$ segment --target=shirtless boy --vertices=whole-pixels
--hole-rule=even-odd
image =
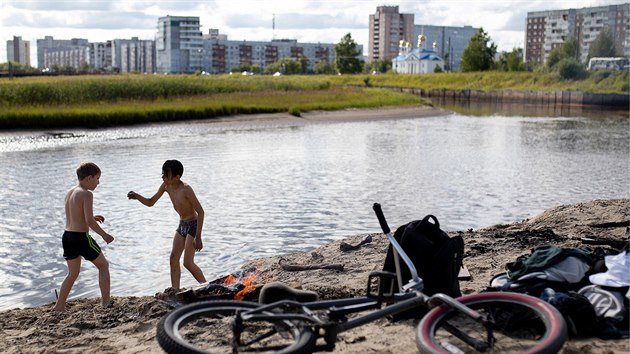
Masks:
[[[66,222],[65,231],[62,237],[63,255],[67,262],[68,274],[62,283],[59,296],[53,310],[61,312],[65,311],[67,299],[75,281],[78,277],[81,267],[81,256],[95,265],[99,272],[99,283],[102,299],[102,306],[107,308],[110,304],[110,276],[108,263],[98,244],[92,238],[89,233],[89,228],[101,236],[108,245],[115,239],[98,225],[106,219],[100,215],[93,215],[93,191],[100,184],[101,169],[94,163],[84,163],[79,166],[76,171],[79,182],[78,185],[69,190],[65,197],[65,206]]]
[[[206,282],[203,272],[194,262],[195,251],[200,251],[203,247],[201,236],[204,218],[204,211],[192,188],[181,180],[183,172],[183,165],[178,160],[167,160],[162,166],[162,176],[163,182],[156,193],[148,199],[133,191],[128,192],[128,198],[137,200],[146,206],[151,207],[160,199],[165,191],[169,196],[174,208],[180,218],[179,225],[174,236],[170,260],[170,266],[171,286],[176,289],[180,289],[180,280],[181,274],[180,259],[183,252],[184,256],[184,266],[200,284]]]

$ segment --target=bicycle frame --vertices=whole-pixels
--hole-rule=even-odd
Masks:
[[[438,294],[429,297],[422,293],[423,282],[411,260],[394,237],[387,224],[379,204],[375,203],[373,207],[382,228],[394,250],[396,271],[399,287],[399,292],[391,295],[394,299],[392,304],[382,308],[382,300],[381,287],[377,296],[370,293],[372,275],[368,281],[368,296],[356,298],[317,301],[304,303],[290,300],[283,300],[241,312],[238,316],[240,323],[247,321],[299,321],[310,326],[317,326],[327,329],[331,329],[332,341],[338,333],[349,330],[388,316],[410,309],[422,306],[433,306],[444,303],[473,319],[485,325],[487,322],[484,316],[460,303],[448,295]],[[401,271],[399,257],[410,270],[411,278],[407,284],[402,285]],[[348,314],[357,313],[369,310],[375,311],[349,319],[344,316]],[[319,318],[314,312],[318,310],[327,310],[327,320]],[[484,345],[484,343],[470,343],[474,346]],[[292,309],[296,312],[286,312]]]
[[[379,205],[375,203],[374,209],[395,256],[396,273],[388,272],[371,272],[368,279],[367,296],[363,297],[305,302],[282,300],[267,304],[243,303],[236,301],[210,301],[190,304],[173,311],[160,322],[157,333],[158,342],[168,352],[197,352],[194,344],[182,336],[181,328],[188,322],[196,331],[198,324],[192,321],[214,313],[219,323],[209,322],[221,329],[216,334],[222,341],[211,342],[216,346],[231,347],[233,353],[243,348],[258,350],[283,350],[290,352],[330,351],[334,349],[338,334],[385,317],[421,307],[429,309],[441,304],[427,313],[420,322],[416,330],[416,343],[421,352],[441,352],[443,348],[458,349],[459,343],[482,352],[494,347],[510,351],[514,348],[522,349],[521,341],[539,352],[555,353],[562,347],[567,335],[566,325],[560,313],[542,300],[525,295],[505,293],[469,295],[456,299],[440,293],[429,296],[422,292],[423,282],[413,264],[393,235],[386,222]],[[513,338],[509,331],[511,317],[497,316],[493,309],[501,310],[504,306],[516,306],[515,316],[522,316],[523,310],[540,320],[536,323],[532,323],[529,329],[534,329],[533,342],[517,333]],[[402,284],[400,258],[410,270],[411,278],[407,284]],[[470,328],[469,318],[479,324],[482,328]],[[222,320],[223,316],[233,319],[229,324]],[[442,338],[456,338],[456,342],[443,341]],[[395,279],[399,280],[397,290],[394,286]],[[458,321],[457,317],[463,317],[465,321]],[[510,340],[515,341],[517,346],[511,345]],[[286,340],[295,341],[287,345]]]

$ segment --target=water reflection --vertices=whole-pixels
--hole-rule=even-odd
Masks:
[[[151,295],[169,286],[168,257],[178,218],[166,197],[150,209],[125,198],[130,189],[149,196],[158,189],[162,164],[166,159],[179,158],[185,166],[183,180],[191,184],[205,209],[204,250],[195,258],[210,280],[237,269],[245,260],[288,252],[308,250],[336,238],[379,230],[371,209],[372,202],[381,202],[393,226],[430,214],[436,214],[445,228],[453,231],[521,220],[554,205],[604,198],[630,197],[630,133],[628,117],[606,112],[598,116],[539,117],[534,114],[475,116],[461,113],[446,116],[396,120],[322,124],[290,123],[259,125],[247,121],[236,124],[169,124],[101,130],[69,131],[62,134],[0,134],[0,182],[0,241],[0,309],[44,304],[54,301],[54,294],[66,272],[60,241],[64,226],[63,195],[76,181],[74,170],[81,161],[94,161],[102,168],[101,184],[95,192],[95,211],[107,218],[104,228],[117,238],[108,246],[96,235],[111,264],[113,295]],[[70,298],[99,295],[95,268],[85,263]],[[194,279],[184,270],[181,283],[185,286],[194,285]]]
[[[522,103],[480,102],[465,100],[454,100],[446,98],[431,98],[435,105],[464,115],[479,116],[510,116],[533,117],[580,117],[604,119],[615,118],[623,118],[629,115],[628,107],[610,107],[602,108],[601,106],[587,105],[558,105],[552,104],[542,105]]]

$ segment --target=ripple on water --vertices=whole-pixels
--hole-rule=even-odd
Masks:
[[[166,195],[150,209],[125,197],[130,189],[149,197],[159,189],[162,162],[175,158],[184,162],[184,180],[191,184],[205,210],[204,248],[195,258],[210,280],[232,272],[247,260],[289,252],[304,251],[346,236],[380,230],[371,209],[373,202],[381,202],[392,227],[434,213],[446,230],[462,230],[522,220],[552,206],[592,199],[630,197],[630,133],[627,117],[601,120],[596,118],[476,117],[457,115],[448,116],[367,122],[286,126],[171,124],[100,130],[70,130],[34,136],[0,134],[0,182],[0,278],[5,286],[0,287],[0,309],[50,303],[66,272],[60,241],[64,225],[63,195],[76,183],[75,167],[82,161],[95,161],[102,169],[101,183],[94,192],[94,212],[105,216],[103,227],[117,239],[107,246],[94,232],[110,263],[113,295],[153,295],[170,285],[169,256],[178,217]],[[70,297],[99,296],[97,270],[88,262],[83,262],[82,271]],[[187,271],[182,271],[182,285],[190,286],[196,283]]]

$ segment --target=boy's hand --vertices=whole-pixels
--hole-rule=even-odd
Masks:
[[[94,215],[94,220],[100,223],[103,223],[105,220],[105,218],[101,215]]]
[[[200,236],[196,236],[198,237],[195,237],[195,249],[196,251],[200,251],[203,247],[203,244]]]
[[[127,195],[128,199],[137,199],[137,194],[133,191],[129,191]]]
[[[105,236],[103,236],[104,241],[108,244],[114,241],[114,237],[108,234]]]

